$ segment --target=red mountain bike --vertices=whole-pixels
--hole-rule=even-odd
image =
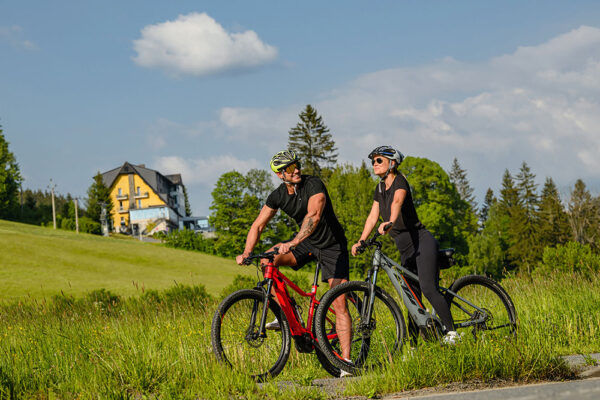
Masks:
[[[263,270],[264,280],[252,289],[243,289],[230,294],[219,305],[212,320],[211,337],[213,350],[218,360],[243,373],[250,375],[260,382],[280,374],[289,357],[292,338],[298,353],[310,353],[314,351],[319,361],[329,374],[340,377],[340,369],[334,366],[321,351],[317,344],[314,329],[314,313],[320,302],[316,299],[320,266],[318,262],[310,292],[304,292],[278,269],[273,263],[274,257],[278,254],[276,247],[274,251],[251,255],[244,261],[248,265],[254,260],[267,259],[268,263]],[[329,342],[335,346],[337,335],[334,322],[335,311],[331,307],[323,319]],[[300,307],[288,292],[288,286],[299,295],[311,298],[306,325],[302,319]],[[265,325],[276,318],[279,322],[280,330],[267,330]],[[277,303],[272,299],[272,288],[277,298]]]

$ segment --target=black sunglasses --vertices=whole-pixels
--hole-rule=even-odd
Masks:
[[[375,163],[380,164],[382,164],[384,160],[383,158],[374,158],[376,159],[372,159],[371,163],[373,164],[371,165],[375,165]]]

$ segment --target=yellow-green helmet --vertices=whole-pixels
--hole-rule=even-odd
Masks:
[[[279,172],[283,169],[290,165],[299,161],[299,158],[295,152],[291,150],[284,150],[275,154],[272,158],[270,162],[271,169],[275,172]]]

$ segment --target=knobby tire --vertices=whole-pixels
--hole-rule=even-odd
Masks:
[[[259,327],[265,295],[261,290],[251,289],[244,289],[232,293],[220,303],[213,317],[211,335],[213,350],[218,360],[238,372],[249,375],[260,382],[277,375],[282,371],[289,357],[291,346],[291,337],[288,321],[277,303],[273,300],[269,301],[269,309],[266,323],[270,322],[276,317],[279,321],[281,329],[278,331],[266,330],[266,338],[255,337]],[[253,309],[255,311],[254,322],[252,322]]]

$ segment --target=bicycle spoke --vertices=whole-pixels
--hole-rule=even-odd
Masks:
[[[468,276],[461,279],[455,291],[457,295],[467,300],[469,304],[457,297],[453,297],[450,306],[451,312],[456,326],[471,329],[473,336],[477,338],[485,331],[488,339],[496,338],[505,339],[513,336],[516,329],[516,318],[514,314],[514,307],[505,293],[498,288],[496,283],[488,278],[477,276]]]
[[[227,363],[236,371],[253,376],[259,379],[278,372],[285,362],[289,353],[289,338],[285,336],[287,325],[281,331],[267,331],[266,336],[261,337],[259,330],[259,322],[262,309],[262,295],[252,291],[246,291],[246,296],[242,295],[232,298],[226,305],[222,314],[216,316],[213,325],[215,332],[213,336],[213,346],[219,358]],[[276,317],[270,307],[267,314],[267,321],[272,321]]]

